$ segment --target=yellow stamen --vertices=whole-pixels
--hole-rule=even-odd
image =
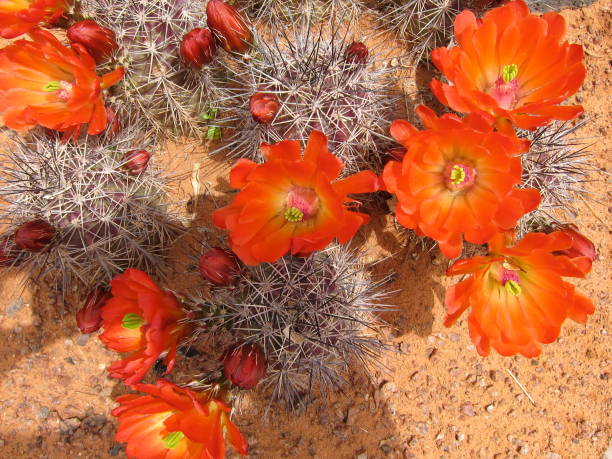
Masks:
[[[509,83],[517,77],[519,70],[518,66],[515,64],[511,64],[509,65],[505,65],[502,70],[502,78],[505,83]]]
[[[58,91],[61,87],[60,82],[58,81],[50,81],[50,82],[46,84],[43,88],[43,91],[48,92],[53,92]]]
[[[455,185],[461,184],[465,179],[466,175],[464,170],[461,166],[457,165],[454,165],[451,171],[450,178],[452,184]]]
[[[522,290],[520,286],[517,281],[511,280],[507,280],[504,285],[507,291],[517,297],[520,293],[521,295]]]
[[[302,211],[295,207],[288,208],[284,215],[285,219],[290,222],[299,222],[303,220],[304,215]]]
[[[178,431],[174,431],[169,434],[162,439],[163,442],[165,447],[169,449],[174,449],[180,442],[185,436],[182,432]]]

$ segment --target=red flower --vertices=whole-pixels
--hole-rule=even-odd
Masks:
[[[67,31],[67,35],[72,44],[78,43],[82,45],[97,62],[101,62],[110,58],[119,47],[116,41],[115,33],[111,30],[101,26],[93,20],[89,19],[75,23]]]
[[[586,257],[594,262],[596,258],[596,250],[592,241],[578,231],[577,225],[569,224],[559,225],[558,230],[571,238],[572,244],[569,248],[561,251],[557,254],[566,255],[571,258],[582,257]]]
[[[168,373],[172,371],[175,361],[177,344],[186,333],[186,325],[178,322],[187,317],[176,297],[170,292],[160,289],[147,274],[139,270],[131,268],[112,279],[112,298],[107,301],[103,308],[102,315],[104,332],[99,336],[106,346],[119,352],[132,352],[126,359],[113,363],[109,369],[111,376],[124,380],[125,384],[134,384],[141,380],[145,374],[163,352],[168,351],[165,361]]]
[[[207,23],[214,35],[216,40],[226,51],[242,53],[249,49],[253,40],[253,35],[245,21],[235,8],[221,0],[209,0],[206,10],[207,18]]]
[[[212,62],[216,53],[216,47],[214,38],[212,33],[210,30],[202,28],[195,28],[186,34],[183,39],[180,46],[180,55],[189,64],[196,68],[201,69],[203,65],[206,65]]]
[[[125,163],[123,167],[130,175],[137,176],[141,174],[146,171],[151,156],[149,152],[145,150],[133,150],[127,153],[126,152],[124,159]]]
[[[531,129],[548,124],[554,119],[569,120],[581,115],[584,109],[580,106],[562,106],[558,105],[577,91],[585,78],[582,46],[561,42],[566,29],[563,17],[553,11],[540,16],[530,14],[527,5],[521,0],[515,0],[487,12],[479,21],[472,12],[465,10],[455,18],[455,36],[459,46],[451,48],[438,48],[432,52],[432,61],[453,85],[444,84],[434,79],[431,84],[431,89],[440,101],[454,110],[466,113],[483,111],[497,118],[506,118],[519,128]]]
[[[257,122],[263,124],[267,124],[271,123],[278,112],[280,108],[277,98],[274,94],[268,93],[259,93],[259,92],[252,95],[249,102],[249,106],[252,117]]]
[[[28,32],[36,27],[42,22],[46,22],[52,24],[60,18],[73,2],[70,0],[2,0],[0,3],[0,36],[7,39],[11,39]]]
[[[119,81],[123,75],[123,67],[100,77],[95,72],[96,63],[80,44],[76,44],[70,49],[62,45],[51,33],[41,30],[33,30],[30,34],[33,41],[19,40],[0,50],[0,112],[7,127],[20,131],[27,130],[37,125],[60,131],[73,132],[83,124],[88,123],[88,134],[99,134],[106,127],[107,119],[101,91]]]
[[[351,239],[361,225],[370,221],[367,215],[351,211],[348,206],[357,203],[347,195],[378,190],[378,177],[372,171],[363,171],[343,179],[336,180],[343,166],[342,161],[327,150],[327,137],[321,132],[313,131],[303,154],[300,153],[300,142],[295,140],[283,141],[272,145],[262,144],[261,149],[267,161],[262,165],[245,159],[239,160],[231,171],[230,185],[241,190],[231,204],[214,212],[213,219],[215,226],[230,231],[229,244],[234,253],[247,264],[254,265],[263,262],[273,262],[289,252],[295,255],[305,255],[324,248],[336,237],[342,244]]]
[[[225,437],[241,455],[246,455],[248,447],[246,441],[238,429],[229,419],[230,408],[223,402],[216,399],[208,392],[195,392],[175,385],[161,378],[155,385],[143,384],[135,384],[134,389],[149,395],[128,394],[118,397],[117,402],[121,405],[112,411],[112,415],[118,418],[119,426],[116,436],[117,442],[127,442],[126,452],[128,457],[142,459],[225,459]]]
[[[57,230],[47,222],[39,219],[24,223],[15,231],[15,243],[19,248],[33,252],[39,252],[46,248],[53,238]]]
[[[226,354],[224,358],[224,374],[227,379],[237,386],[243,389],[252,389],[265,375],[267,368],[267,361],[264,352],[258,345],[249,343],[236,343]]]
[[[574,286],[564,281],[561,277],[584,277],[590,269],[591,261],[588,257],[570,258],[564,255],[554,255],[555,252],[569,249],[573,243],[571,237],[561,232],[527,234],[515,247],[507,247],[504,242],[505,236],[499,233],[489,243],[489,255],[459,260],[449,268],[447,275],[469,275],[466,279],[450,287],[446,294],[447,315],[445,325],[450,327],[467,308],[471,308],[468,318],[470,335],[480,355],[487,356],[492,346],[500,355],[509,356],[518,353],[530,358],[541,354],[541,344],[551,343],[559,336],[561,325],[568,317],[579,323],[585,323],[588,315],[594,312],[593,303],[575,290]]]
[[[97,287],[90,292],[82,308],[77,312],[76,317],[77,326],[83,334],[89,334],[98,330],[102,323],[102,308],[107,300],[111,298],[111,294],[100,287]]]
[[[388,191],[397,195],[396,217],[401,225],[437,240],[442,251],[449,259],[459,256],[462,249],[462,236],[468,241],[479,244],[485,243],[498,232],[514,228],[519,218],[524,214],[535,209],[540,201],[540,193],[534,189],[516,189],[515,185],[520,184],[522,171],[519,154],[527,150],[530,143],[519,140],[511,130],[506,133],[495,132],[490,120],[477,114],[471,114],[464,119],[448,114],[438,118],[431,109],[421,105],[416,110],[427,129],[420,132],[406,121],[394,121],[391,127],[391,133],[408,151],[401,161],[390,161],[384,168],[383,179]]]
[[[199,267],[202,277],[217,286],[226,286],[230,285],[234,282],[234,278],[240,269],[237,261],[234,255],[220,248],[215,247],[202,254],[199,260]]]

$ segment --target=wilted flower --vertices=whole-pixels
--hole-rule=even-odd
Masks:
[[[90,292],[83,306],[76,314],[76,318],[77,326],[83,334],[89,334],[98,330],[102,323],[102,308],[107,300],[111,298],[111,294],[101,287],[97,287]]]
[[[107,135],[111,138],[118,134],[122,128],[122,124],[120,118],[115,111],[115,110],[109,107],[105,107],[106,114],[107,118]]]
[[[233,283],[234,278],[239,271],[239,265],[234,255],[221,248],[216,247],[209,250],[202,255],[199,260],[199,267],[202,277],[217,286],[227,286]]]
[[[259,92],[252,95],[249,102],[249,106],[252,117],[257,122],[263,124],[267,124],[271,123],[278,112],[280,108],[277,98],[274,94],[268,93],[259,93]]]
[[[572,224],[558,225],[558,230],[571,238],[572,244],[569,248],[559,251],[558,254],[567,256],[571,258],[580,257],[586,257],[593,262],[596,258],[596,250],[593,242],[581,233],[578,230],[577,226]]]
[[[199,69],[213,61],[216,53],[216,47],[214,38],[212,33],[209,29],[199,28],[195,28],[186,34],[183,38],[180,47],[180,55],[189,64]]]
[[[114,363],[109,367],[110,376],[124,380],[129,385],[139,382],[153,365],[162,353],[167,352],[164,362],[168,373],[172,371],[175,361],[177,345],[187,331],[187,325],[178,322],[186,318],[186,313],[173,293],[160,289],[147,274],[139,270],[131,268],[111,280],[112,296],[103,307],[102,315],[104,332],[99,336],[108,348],[121,352],[132,352],[126,359]]]
[[[360,42],[354,42],[348,46],[345,52],[345,61],[348,63],[357,65],[358,64],[366,64],[369,54],[368,49],[366,45]]]
[[[243,389],[252,389],[265,375],[267,368],[267,361],[264,353],[260,346],[250,343],[237,343],[225,355],[223,361],[225,377],[235,385]]]
[[[123,168],[131,175],[136,176],[141,174],[147,169],[151,154],[145,150],[133,150],[125,154],[124,160],[125,162]]]
[[[33,252],[38,252],[43,250],[51,241],[56,232],[56,229],[46,221],[39,219],[24,223],[15,231],[15,243],[19,248]]]
[[[241,455],[247,455],[248,444],[238,429],[229,419],[230,408],[222,401],[215,398],[208,392],[197,392],[177,386],[161,378],[155,385],[145,384],[135,384],[133,388],[148,395],[129,394],[120,396],[116,401],[121,405],[112,411],[112,415],[118,418],[119,425],[116,437],[117,442],[127,442],[126,451],[130,458],[186,459],[224,459],[226,450],[225,437]]]
[[[100,134],[107,125],[107,118],[101,91],[118,82],[124,76],[123,68],[119,68],[101,77],[96,74],[96,63],[81,44],[75,44],[72,49],[65,47],[48,31],[37,29],[30,32],[31,41],[25,40],[18,40],[0,50],[0,112],[7,127],[20,131],[27,130],[37,125],[64,132],[72,133],[82,125],[88,123],[87,134]]]
[[[343,244],[351,239],[361,226],[369,221],[369,215],[352,211],[358,202],[347,195],[378,191],[378,177],[371,171],[365,171],[337,180],[343,166],[342,161],[327,150],[327,136],[318,131],[312,131],[302,156],[300,142],[296,140],[287,140],[274,144],[261,144],[261,150],[267,161],[261,165],[246,159],[239,160],[230,172],[230,186],[241,190],[235,197],[231,204],[215,211],[212,216],[215,226],[229,231],[229,245],[233,252],[247,265],[254,265],[264,262],[273,262],[289,252],[295,255],[304,256],[328,246],[335,237]]]
[[[438,118],[431,109],[421,105],[416,110],[427,129],[420,131],[404,120],[393,121],[390,134],[408,150],[402,160],[388,162],[383,173],[383,179],[388,191],[397,196],[396,217],[400,224],[438,241],[441,251],[450,259],[460,255],[464,240],[479,244],[485,243],[498,232],[512,229],[522,215],[535,209],[541,200],[538,190],[515,188],[521,181],[521,160],[519,155],[528,149],[529,143],[518,139],[512,130],[506,133],[495,131],[491,120],[473,113],[462,119],[448,113]]]
[[[91,19],[87,19],[78,22],[71,26],[67,31],[67,36],[73,45],[75,43],[81,44],[98,63],[108,59],[118,48],[114,31],[101,26]]]
[[[228,52],[236,52],[241,53],[247,51],[250,47],[254,36],[245,21],[238,11],[232,6],[221,0],[209,0],[206,10],[207,18],[207,23],[218,43]]]
[[[492,346],[500,355],[509,356],[519,353],[531,359],[541,353],[541,344],[553,343],[559,335],[561,326],[567,317],[579,323],[586,323],[587,315],[594,313],[594,305],[589,299],[576,291],[573,285],[564,281],[562,277],[585,277],[591,266],[591,260],[587,257],[570,258],[564,255],[555,255],[558,251],[569,250],[573,243],[572,238],[559,231],[548,234],[540,233],[529,233],[513,247],[508,247],[505,241],[506,235],[499,233],[489,243],[489,255],[458,260],[447,270],[447,275],[467,275],[468,277],[448,289],[446,295],[447,316],[444,323],[447,327],[452,325],[467,308],[471,308],[468,318],[468,324],[471,338],[479,354],[485,356],[489,354]]]
[[[458,45],[451,48],[442,47],[432,51],[432,61],[452,84],[444,84],[434,78],[431,84],[432,91],[442,103],[459,112],[484,112],[496,119],[509,119],[514,125],[523,129],[533,129],[547,124],[554,120],[570,120],[583,114],[582,106],[562,106],[558,105],[577,91],[585,78],[584,56],[582,46],[562,41],[565,30],[565,22],[562,16],[555,12],[549,12],[541,16],[530,14],[528,6],[521,0],[515,0],[487,12],[480,21],[471,11],[464,11],[455,18],[455,35]]]
[[[0,36],[7,39],[14,38],[27,32],[35,28],[42,22],[46,22],[52,24],[60,18],[72,3],[72,0],[3,0],[0,4]]]

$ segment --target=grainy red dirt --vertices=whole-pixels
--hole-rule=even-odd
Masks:
[[[596,302],[597,310],[585,326],[567,322],[558,341],[546,347],[539,359],[479,357],[468,339],[466,322],[460,321],[451,329],[443,328],[443,292],[449,281],[442,276],[448,262],[434,252],[415,259],[404,250],[389,217],[379,218],[364,236],[373,258],[400,252],[379,270],[394,270],[399,277],[389,288],[402,290],[390,300],[399,306],[399,311],[385,318],[390,322],[389,335],[397,351],[385,357],[389,371],[376,373],[373,382],[354,374],[345,392],[315,402],[304,413],[288,414],[273,406],[267,421],[262,421],[262,411],[268,406],[263,393],[255,391],[244,396],[235,419],[250,441],[252,458],[338,458],[479,457],[600,458],[610,448],[612,396],[609,379],[611,370],[609,304],[611,242],[610,235],[610,193],[603,173],[589,186],[600,202],[581,205],[577,224],[597,245],[599,258],[587,280],[577,283]],[[105,367],[118,356],[105,348],[95,336],[80,335],[74,324],[74,306],[60,307],[45,289],[21,288],[22,279],[5,270],[0,279],[0,458],[125,458],[122,448],[114,442],[115,421],[110,415],[114,397],[126,390],[106,375]],[[601,171],[610,171],[610,102],[611,10],[608,2],[600,1],[590,6],[562,12],[569,24],[569,39],[586,47],[587,79],[576,99],[594,119],[582,132],[593,138],[592,152]],[[199,162],[202,191],[206,184],[220,204],[227,189],[218,160],[209,160],[203,152],[186,153],[177,147],[164,153],[187,175],[175,191],[176,196],[187,197],[193,192],[189,177],[194,163]],[[198,201],[197,225],[209,223],[208,214],[215,204],[208,194]],[[184,364],[172,378],[185,383],[187,371],[207,355]],[[198,278],[178,276],[177,283],[185,285]],[[179,259],[176,266],[184,266],[185,260]]]

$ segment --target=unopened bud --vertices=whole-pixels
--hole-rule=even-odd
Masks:
[[[274,94],[266,93],[259,93],[259,92],[252,95],[249,102],[249,106],[252,117],[257,122],[263,124],[267,124],[271,123],[278,112],[280,108],[277,98]]]
[[[234,255],[223,249],[216,247],[209,250],[202,255],[199,260],[199,267],[202,277],[217,286],[227,286],[232,284],[236,275],[238,274],[240,269],[236,258]]]
[[[151,156],[149,152],[145,150],[132,150],[125,155],[124,162],[124,168],[130,175],[137,176],[141,174],[146,171]]]
[[[216,47],[214,38],[212,33],[209,29],[199,28],[195,28],[189,32],[184,36],[180,46],[180,55],[186,62],[196,68],[201,69],[203,65],[207,65],[213,60],[216,53]]]
[[[24,223],[15,231],[15,243],[19,248],[33,252],[38,252],[43,250],[51,241],[56,232],[55,228],[45,221],[40,219]]]
[[[224,376],[235,385],[243,389],[250,389],[256,386],[259,381],[264,377],[267,369],[267,361],[263,350],[257,344],[243,343],[238,343],[231,348],[226,354],[224,358]]]
[[[226,51],[242,53],[246,51],[250,48],[253,38],[252,32],[239,12],[232,6],[221,0],[209,0],[206,10],[207,16],[207,23],[217,41]]]
[[[111,293],[106,291],[102,287],[98,287],[90,292],[82,308],[77,312],[76,317],[77,326],[83,334],[89,334],[95,332],[100,328],[102,321],[102,309],[106,302],[112,297]]]
[[[71,43],[77,43],[83,46],[97,62],[101,62],[111,57],[114,52],[118,49],[115,33],[111,30],[101,26],[93,20],[89,19],[75,23],[67,31],[67,36]]]
[[[345,61],[349,64],[360,65],[366,63],[369,55],[369,51],[365,44],[358,42],[354,42],[348,46],[345,52]]]

